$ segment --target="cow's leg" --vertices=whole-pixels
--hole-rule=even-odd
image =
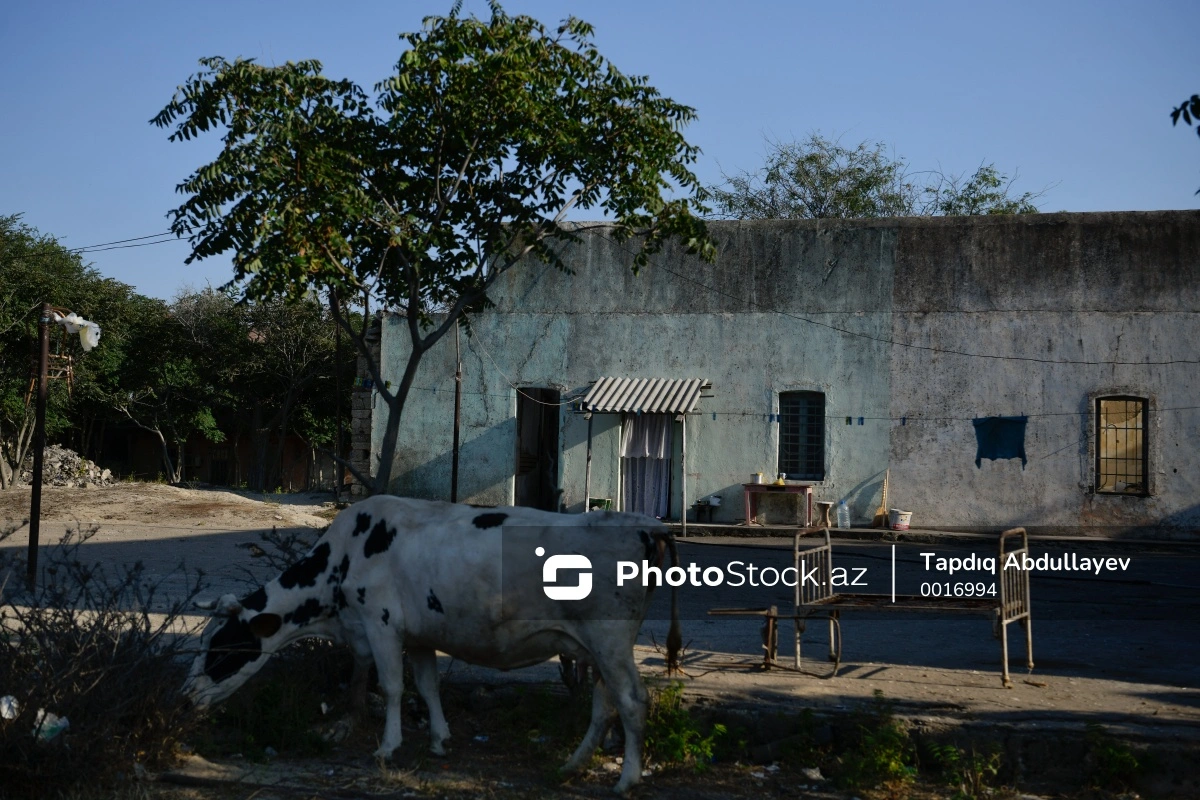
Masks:
[[[582,742],[563,767],[564,772],[576,772],[584,767],[600,744],[616,716],[616,712],[609,699],[607,686],[600,679],[593,684],[592,713],[591,722]]]
[[[600,658],[593,662],[599,671],[620,717],[625,733],[625,755],[620,779],[615,787],[616,792],[623,794],[629,791],[641,778],[642,766],[642,750],[647,712],[648,696],[629,649],[623,656],[609,654],[607,658]]]
[[[386,717],[383,741],[374,754],[379,758],[389,758],[402,745],[401,704],[404,686],[402,644],[401,638],[391,627],[369,626],[366,633],[377,669],[379,682],[384,692],[386,703]]]
[[[444,742],[451,737],[440,701],[436,653],[431,649],[410,649],[408,655],[413,671],[416,688],[428,707],[430,719],[431,743],[431,751],[437,755],[445,755]]]
[[[354,662],[353,671],[350,684],[350,700],[352,712],[360,715],[365,714],[367,707],[367,697],[370,679],[370,668],[373,662],[370,647],[366,641],[352,643]]]

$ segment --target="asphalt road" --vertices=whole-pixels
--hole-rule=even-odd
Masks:
[[[1139,681],[1191,687],[1200,686],[1200,547],[1185,545],[1162,546],[1070,541],[1032,541],[1030,557],[1056,559],[1030,573],[1034,662],[1039,673]],[[993,638],[991,618],[985,616],[876,610],[849,610],[842,613],[843,660],[960,669],[998,670],[1000,661],[1000,643]],[[992,587],[995,577],[981,570],[948,572],[952,559],[995,557],[995,539],[964,541],[948,540],[934,544],[893,544],[858,541],[833,541],[834,565],[846,568],[844,579],[866,585],[838,587],[839,592],[881,593],[890,602],[893,558],[898,595],[944,592]],[[679,590],[685,637],[694,649],[762,656],[761,623],[756,619],[713,618],[706,613],[713,608],[778,606],[781,613],[791,613],[793,596],[791,587],[685,587]],[[723,566],[736,561],[754,565],[761,581],[762,568],[784,569],[792,564],[791,542],[774,539],[699,539],[680,542],[680,562]],[[828,651],[828,624],[810,619],[802,643],[802,654],[822,661]],[[668,592],[657,594],[645,631],[647,639],[665,640]],[[1008,630],[1012,669],[1024,667],[1024,635],[1018,623]],[[793,651],[790,622],[780,630],[780,656],[790,658]],[[1100,572],[1079,569],[1102,558]]]
[[[1189,687],[1200,687],[1200,546],[1066,541],[1031,543],[1031,557],[1073,558],[1074,569],[1035,569],[1031,574],[1034,659],[1038,673],[1135,681]],[[202,569],[206,598],[230,591],[242,595],[275,572],[246,546],[260,541],[256,530],[226,532],[124,524],[101,530],[79,555],[99,563],[111,574],[141,560],[147,580],[160,584],[154,603],[160,609],[186,594]],[[793,564],[790,538],[681,540],[679,547],[683,564],[697,563],[697,574],[714,565],[726,572],[726,586],[682,586],[680,598],[685,642],[693,649],[744,655],[748,662],[761,657],[760,620],[710,617],[711,608],[777,606],[785,614],[792,606],[792,588],[783,585],[750,587],[749,564],[758,583]],[[1001,660],[989,617],[885,611],[845,611],[842,618],[843,661],[996,671]],[[934,585],[990,587],[995,579],[988,571],[937,571],[939,559],[994,556],[993,539],[949,540],[935,544],[895,545],[895,584],[898,594],[929,593]],[[834,540],[834,566],[845,568],[844,580],[861,584],[837,589],[889,595],[892,588],[893,544]],[[666,641],[669,591],[658,591],[643,632],[643,643]],[[803,653],[823,664],[828,647],[827,624],[810,619],[802,642]],[[1009,638],[1012,669],[1023,668],[1024,639],[1020,626],[1012,625]],[[780,631],[780,657],[792,655],[790,624]],[[737,562],[747,585],[732,587],[730,562]],[[1103,559],[1100,573],[1078,570],[1084,559]],[[23,549],[25,537],[18,533],[0,551]]]

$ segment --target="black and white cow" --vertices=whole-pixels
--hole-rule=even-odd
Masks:
[[[626,752],[617,792],[625,792],[640,779],[647,694],[634,663],[633,647],[649,603],[650,591],[635,581],[616,586],[616,561],[662,565],[666,550],[677,561],[673,540],[659,521],[638,515],[607,512],[569,515],[512,507],[490,509],[378,495],[342,511],[308,554],[274,580],[239,600],[230,594],[220,598],[184,691],[201,708],[227,698],[286,644],[304,637],[321,637],[350,644],[362,676],[373,657],[386,699],[386,729],[376,756],[389,757],[401,744],[402,648],[408,654],[417,688],[429,709],[433,753],[442,754],[450,733],[439,700],[435,650],[472,663],[503,669],[527,666],[561,655],[592,663],[598,675],[589,730],[563,769],[574,771],[584,766],[617,716],[624,726]],[[598,587],[582,600],[553,600],[543,588],[555,578],[544,544],[569,543],[568,556],[586,556]],[[677,608],[673,597],[668,666],[673,666],[679,643]],[[582,561],[559,561],[558,566],[577,567]]]

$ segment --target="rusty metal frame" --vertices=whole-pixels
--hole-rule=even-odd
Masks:
[[[796,580],[793,614],[780,614],[776,605],[765,609],[741,608],[711,608],[708,615],[763,617],[763,667],[815,674],[804,669],[801,654],[801,636],[810,617],[826,616],[829,626],[829,659],[833,664],[832,671],[818,677],[829,678],[836,676],[840,668],[842,647],[840,611],[859,609],[980,614],[993,617],[993,634],[1001,640],[1002,682],[1007,689],[1012,686],[1009,668],[1007,628],[1011,622],[1020,622],[1024,630],[1027,668],[1033,670],[1032,643],[1032,620],[1029,570],[1022,568],[1029,553],[1027,531],[1022,527],[1000,533],[997,550],[998,596],[996,600],[981,598],[927,598],[916,596],[839,593],[832,590],[833,559],[829,528],[823,528],[824,543],[801,549],[801,539],[810,532],[798,532],[793,539],[793,564],[798,574],[816,574],[814,583]],[[788,619],[794,622],[794,657],[789,665],[778,658],[778,622]],[[1015,559],[1017,568],[1007,570],[1006,563]],[[1011,547],[1014,540],[1019,540],[1019,546]]]

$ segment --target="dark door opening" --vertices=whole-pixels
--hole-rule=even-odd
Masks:
[[[517,436],[515,505],[553,511],[559,510],[558,467],[560,393],[557,389],[541,388],[520,388],[517,397]]]

